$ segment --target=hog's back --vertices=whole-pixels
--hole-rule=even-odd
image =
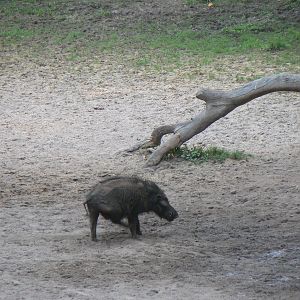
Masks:
[[[112,202],[117,202],[120,204],[125,202],[130,201],[130,197],[133,201],[132,197],[134,196],[138,197],[145,193],[145,188],[144,184],[142,180],[134,177],[113,177],[105,180],[97,184],[87,196],[87,202],[99,202],[107,204],[118,204]]]

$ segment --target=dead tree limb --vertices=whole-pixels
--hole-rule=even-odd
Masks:
[[[151,155],[147,162],[147,166],[157,165],[168,152],[173,149],[180,146],[185,142],[206,129],[206,128],[219,119],[225,116],[236,108],[254,99],[269,93],[280,91],[285,91],[300,92],[300,74],[275,74],[277,75],[268,76],[251,82],[241,87],[229,91],[205,89],[198,90],[196,97],[206,102],[206,108],[203,110],[191,120],[177,124],[160,126],[152,131],[151,138],[137,145],[128,151],[135,151],[142,148],[147,148],[159,146]],[[161,143],[162,136],[172,133],[174,134],[165,142]]]

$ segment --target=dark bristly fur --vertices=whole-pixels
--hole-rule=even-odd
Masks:
[[[137,235],[141,235],[140,225],[138,215],[141,213],[153,211],[159,216],[170,221],[174,220],[178,215],[175,209],[170,205],[166,196],[162,190],[153,182],[135,177],[124,177],[116,176],[104,180],[97,184],[87,196],[87,199],[84,203],[85,208],[88,212],[90,220],[91,239],[96,242],[96,228],[99,215],[100,214],[106,219],[110,219],[113,223],[125,226],[125,224],[122,219],[127,217],[128,221],[128,226],[134,239]]]

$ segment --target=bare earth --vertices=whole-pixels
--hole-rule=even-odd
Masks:
[[[299,151],[300,147],[299,132],[300,99],[297,93],[274,93],[255,100],[231,113],[191,141],[236,150],[243,150],[254,155],[247,161],[227,161],[222,164],[209,163],[197,165],[182,160],[164,161],[156,168],[144,168],[144,155],[137,153],[126,157],[118,152],[133,145],[140,139],[147,138],[155,126],[184,120],[195,115],[204,105],[194,97],[199,87],[230,88],[238,86],[227,78],[211,81],[201,78],[192,81],[169,75],[149,75],[124,69],[103,68],[96,71],[84,70],[77,72],[68,71],[66,67],[52,68],[26,63],[8,65],[1,77],[0,162],[0,207],[1,236],[0,261],[0,299],[247,299],[300,299],[300,237],[299,221],[300,215],[299,188],[300,176]],[[142,215],[141,222],[143,237],[139,240],[132,240],[127,230],[100,219],[98,227],[99,243],[90,242],[88,222],[82,204],[89,189],[108,174],[134,174],[154,181],[163,188],[181,217],[169,224],[152,214]]]

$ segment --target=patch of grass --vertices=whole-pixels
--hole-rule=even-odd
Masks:
[[[203,36],[197,32],[190,29],[166,28],[159,28],[152,25],[147,29],[143,28],[143,32],[130,36],[130,40],[126,41],[126,37],[119,41],[124,44],[115,43],[116,49],[123,47],[134,48],[135,53],[139,56],[137,66],[144,66],[143,59],[147,55],[147,65],[151,67],[158,64],[165,65],[167,68],[171,66],[179,68],[186,64],[188,60],[192,61],[196,58],[203,65],[213,62],[215,58],[225,55],[248,54],[250,50],[252,52],[277,51],[287,49],[292,50],[300,44],[298,35],[299,31],[293,27],[283,27],[276,31],[268,30],[265,32],[262,25],[248,24],[242,24],[239,26],[228,28],[220,33],[210,34]]]
[[[284,4],[285,4],[285,6],[291,9],[298,8],[299,8],[300,4],[300,0],[286,0]]]
[[[79,61],[81,57],[82,56],[75,52],[73,53],[69,53],[66,57],[67,61]]]
[[[206,0],[185,0],[184,3],[188,5],[196,5],[200,3],[208,3],[208,1]]]
[[[25,15],[32,16],[43,17],[47,15],[51,15],[55,12],[56,8],[56,4],[55,1],[45,1],[45,3],[35,0],[25,0],[21,1],[14,0],[10,1],[5,1],[4,5],[2,5],[0,9],[0,13],[1,13],[8,17],[11,16],[16,16],[20,15],[27,16]]]
[[[142,57],[138,59],[137,58],[136,65],[138,67],[144,67],[149,65],[150,63],[150,59],[147,57]]]
[[[259,22],[261,23],[255,22],[257,23],[243,23],[233,26],[229,26],[222,29],[222,33],[223,32],[227,34],[231,34],[235,36],[238,36],[244,33],[255,33],[264,32],[273,31],[273,28],[268,25],[268,24],[264,22]]]
[[[207,9],[207,0],[182,0],[182,3],[190,4],[191,8],[183,5],[182,16],[178,12],[178,17],[171,15],[162,18],[160,14],[154,15],[151,21],[141,18],[143,14],[136,11],[135,1],[118,0],[114,2],[106,0],[101,1],[93,0],[52,1],[48,0],[0,0],[0,38],[5,50],[25,48],[29,50],[39,44],[36,54],[42,58],[50,53],[56,53],[55,49],[59,48],[63,57],[76,61],[79,56],[97,59],[108,54],[116,63],[120,61],[125,64],[150,71],[165,72],[171,72],[185,69],[185,75],[202,66],[212,64],[225,56],[237,56],[241,55],[251,59],[256,56],[276,64],[298,67],[300,57],[300,30],[296,23],[283,21],[275,16],[277,6],[269,1],[258,10],[258,4],[250,1],[216,0],[212,2],[217,6],[212,10]],[[300,0],[284,0],[285,5],[294,7]],[[132,19],[123,12],[124,7],[128,11],[132,10],[137,17]],[[76,48],[76,54],[68,55],[71,47]],[[214,79],[215,75],[211,73],[209,79]],[[112,19],[112,12],[117,16]],[[237,80],[244,81],[242,77]],[[17,42],[19,47],[14,47]]]
[[[185,4],[193,6],[193,5],[208,4],[210,2],[211,2],[215,5],[220,5],[222,6],[227,5],[232,3],[237,4],[237,2],[242,3],[244,3],[248,1],[246,0],[238,0],[240,1],[232,0],[183,0],[183,1]],[[293,1],[299,1],[297,0],[290,0]]]
[[[237,74],[235,77],[236,81],[240,83],[248,82],[253,81],[260,78],[262,76],[248,76]]]
[[[280,51],[289,48],[289,44],[285,41],[280,38],[276,38],[269,41],[268,42],[264,48],[269,51]]]
[[[169,32],[162,32],[141,34],[133,37],[136,43],[142,44],[144,50],[145,49],[158,50],[167,56],[173,56],[177,57],[179,52],[196,53],[196,52],[210,50],[216,52],[220,52],[220,48],[218,45],[226,43],[226,41],[221,39],[218,42],[216,46],[212,37],[208,43],[208,39],[200,38],[197,33],[191,30],[177,30]]]
[[[250,155],[245,153],[241,151],[229,151],[221,148],[215,147],[211,147],[205,148],[198,146],[189,147],[184,146],[176,148],[167,154],[166,159],[179,158],[196,163],[201,163],[209,161],[216,162],[224,162],[226,159],[241,160],[247,159]]]
[[[0,37],[2,37],[8,40],[13,41],[20,40],[32,37],[35,35],[35,31],[31,29],[24,29],[17,26],[7,29],[2,28],[0,31]]]
[[[271,51],[277,51],[286,49],[290,49],[297,48],[300,50],[300,30],[294,27],[290,27],[292,28],[288,28],[282,32],[278,32],[268,36],[268,37],[265,42],[264,49],[264,50]]]
[[[104,8],[100,8],[96,13],[99,17],[110,17],[112,16],[112,12],[108,9]]]
[[[90,42],[88,46],[93,52],[95,50],[103,52],[113,52],[113,50],[116,50],[116,52],[118,48],[120,49],[124,44],[124,40],[120,38],[120,37],[117,33],[113,33],[99,40],[95,41],[90,41]]]
[[[84,37],[84,33],[80,31],[70,31],[68,32],[62,33],[53,37],[53,39],[54,43],[58,45],[73,44],[80,40]],[[50,32],[50,35],[55,34]]]

